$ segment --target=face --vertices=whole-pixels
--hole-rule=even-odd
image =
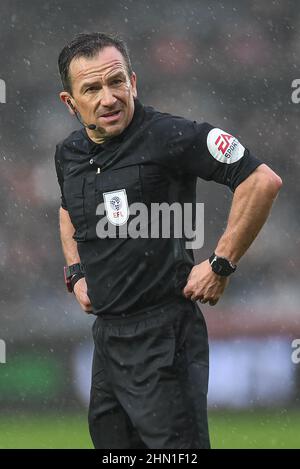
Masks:
[[[73,106],[81,116],[84,123],[89,124],[95,124],[98,128],[92,131],[87,129],[88,136],[97,143],[120,134],[128,126],[132,119],[134,111],[134,99],[137,95],[136,86],[136,77],[134,73],[129,77],[124,59],[121,53],[114,47],[109,46],[100,51],[95,57],[90,58],[82,57],[73,59],[70,64],[69,73],[72,89],[72,95],[64,91],[60,95],[61,100],[65,102],[69,108],[70,112],[75,113],[66,100],[70,100]]]

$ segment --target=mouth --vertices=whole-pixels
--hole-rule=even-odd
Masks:
[[[100,116],[100,120],[101,119],[106,122],[112,122],[118,120],[120,116],[122,111],[121,110],[118,110],[110,112],[104,114]]]

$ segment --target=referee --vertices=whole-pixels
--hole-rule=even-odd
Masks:
[[[68,290],[73,291],[83,310],[97,316],[93,326],[94,348],[89,416],[90,432],[95,448],[113,449],[117,448],[194,449],[210,447],[207,417],[207,396],[209,359],[207,333],[205,321],[196,301],[216,305],[240,259],[252,243],[265,222],[282,183],[280,177],[255,157],[232,135],[207,123],[198,123],[144,106],[137,98],[137,79],[131,65],[126,45],[119,38],[101,33],[79,34],[59,54],[59,69],[63,87],[60,97],[70,111],[82,124],[81,130],[73,132],[56,147],[55,164],[61,190],[60,229],[63,250],[66,261],[65,280]],[[139,202],[149,209],[156,204],[196,204],[196,182],[198,177],[227,185],[234,194],[227,226],[210,258],[195,266],[192,248],[186,246],[186,236],[123,236],[121,230],[127,221],[132,220],[131,205]],[[113,235],[102,236],[98,228],[104,217],[108,225],[116,229]],[[145,224],[150,228],[153,221],[151,215]]]

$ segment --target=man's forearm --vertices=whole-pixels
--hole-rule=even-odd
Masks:
[[[234,263],[237,263],[247,250],[254,240],[264,224],[267,218],[274,201],[282,184],[281,179],[269,168],[265,165],[261,165],[244,181],[236,188],[233,199],[226,230],[220,239],[216,248],[215,252],[218,256],[225,257]]]
[[[75,230],[72,224],[67,210],[60,208],[59,213],[60,234],[63,252],[66,260],[67,265],[71,265],[80,262],[80,259],[77,248],[77,242],[73,239],[73,235]]]

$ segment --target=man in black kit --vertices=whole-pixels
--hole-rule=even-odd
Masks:
[[[63,86],[60,98],[84,126],[57,145],[55,159],[58,179],[61,189],[60,228],[63,251],[66,259],[65,278],[68,289],[73,292],[84,311],[97,315],[93,328],[95,348],[93,363],[89,418],[90,433],[95,447],[110,449],[118,448],[193,449],[210,447],[207,419],[208,345],[205,321],[196,301],[216,305],[228,283],[228,276],[235,271],[237,263],[249,247],[264,224],[282,183],[280,177],[255,157],[232,135],[207,123],[198,123],[146,107],[137,99],[136,76],[132,69],[126,45],[118,38],[100,33],[79,35],[63,49],[59,57],[59,68]],[[156,219],[148,212],[155,204],[196,205],[196,182],[198,177],[227,185],[234,194],[227,226],[210,258],[195,266],[192,248],[186,244],[188,236],[175,236],[172,229],[167,237],[161,231],[158,236],[145,235]],[[136,203],[143,204],[149,215],[141,221],[145,232],[140,236],[130,235],[128,222],[134,221],[134,207]],[[104,233],[104,226],[116,229]],[[195,212],[189,222],[194,226]]]

